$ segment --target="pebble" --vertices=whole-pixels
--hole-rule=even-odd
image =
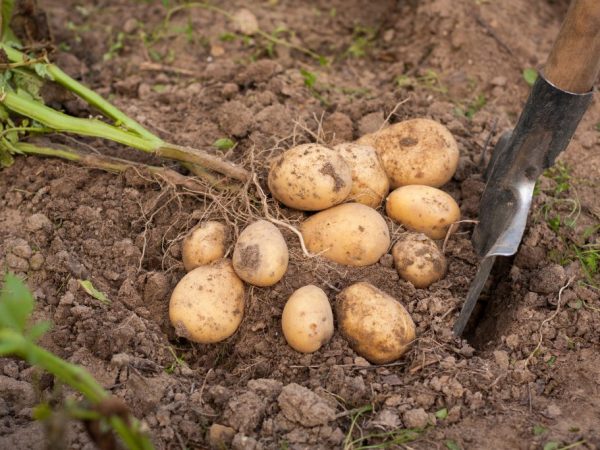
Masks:
[[[40,270],[43,265],[45,261],[45,260],[44,256],[40,253],[34,253],[36,254],[32,255],[29,261],[30,268],[33,270]]]
[[[223,448],[228,448],[231,444],[235,435],[235,431],[233,428],[216,423],[215,423],[210,426],[208,433],[208,437],[209,445],[214,448],[218,449]]]
[[[429,416],[426,411],[422,408],[417,408],[405,412],[403,415],[403,422],[406,428],[425,428],[429,423]]]

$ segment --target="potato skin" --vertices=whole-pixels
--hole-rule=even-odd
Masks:
[[[192,341],[205,344],[219,342],[233,335],[242,321],[244,310],[244,285],[235,273],[229,260],[223,259],[212,264],[197,267],[184,276],[176,286],[171,296],[169,306],[169,318],[176,331],[177,335]]]
[[[298,352],[307,353],[315,352],[323,345],[330,340],[334,332],[333,313],[328,299],[324,291],[315,285],[307,285],[295,291],[288,300],[283,310],[282,317],[282,330],[288,345]]]
[[[377,208],[389,192],[389,182],[380,160],[374,148],[370,146],[353,143],[343,143],[335,146],[334,148],[346,161],[349,165],[352,171],[352,188],[346,201],[352,201],[364,204],[373,208]]]
[[[432,239],[439,239],[444,238],[450,225],[460,220],[460,209],[455,200],[448,194],[438,189],[427,186],[412,185],[396,188],[386,199],[386,211],[388,216],[396,221],[401,223],[410,230],[423,233]]]
[[[271,163],[268,178],[268,186],[273,196],[282,203],[294,209],[311,211],[322,210],[343,202],[349,195],[352,185],[352,173],[348,164],[336,151],[318,144],[302,144],[286,151]]]
[[[396,269],[401,277],[410,282],[417,288],[425,288],[444,277],[447,269],[447,262],[445,257],[434,241],[433,241],[423,234],[419,233],[404,233],[399,239],[393,247],[392,252]]]
[[[390,245],[390,236],[387,224],[381,215],[370,207],[357,203],[345,203],[315,214],[305,221],[300,229],[308,250],[313,253],[320,253],[326,258],[340,264],[355,266],[364,266],[376,263],[387,251]]]
[[[185,268],[188,272],[197,267],[203,265],[208,264],[224,257],[225,255],[228,237],[227,229],[225,225],[216,221],[207,221],[201,223],[192,229],[185,238],[182,245],[182,259]]]
[[[398,359],[406,352],[416,335],[415,324],[407,311],[397,300],[367,282],[359,282],[348,287],[338,294],[336,302],[336,316],[341,332],[355,352],[375,364],[385,364]]]
[[[282,278],[287,270],[289,258],[288,247],[279,229],[269,221],[259,220],[249,225],[241,232],[233,251],[233,267],[238,276],[243,280],[251,284],[262,287],[274,285]]]
[[[392,188],[415,184],[439,187],[443,185],[451,179],[457,168],[459,157],[459,151],[455,139],[447,128],[432,120],[419,118],[404,121],[394,124],[372,135],[363,138],[362,142],[372,142],[382,162],[384,169],[388,176]]]

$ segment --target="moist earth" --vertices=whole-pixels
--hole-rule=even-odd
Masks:
[[[378,130],[384,122],[426,116],[446,125],[458,141],[461,156],[455,177],[442,188],[459,202],[465,223],[445,244],[449,274],[425,290],[398,279],[390,254],[368,268],[343,267],[319,258],[305,258],[293,232],[281,228],[290,248],[289,272],[273,288],[248,288],[244,320],[234,337],[215,345],[198,345],[177,337],[167,315],[169,294],[184,274],[180,246],[185,233],[203,219],[223,220],[237,236],[246,224],[264,215],[264,205],[254,186],[235,191],[177,189],[141,170],[112,174],[56,160],[20,157],[0,175],[0,266],[25,276],[37,302],[33,320],[54,323],[40,345],[85,368],[144,422],[157,448],[312,449],[353,448],[385,442],[392,448],[402,448],[402,438],[411,438],[406,448],[488,449],[600,448],[600,300],[592,253],[599,245],[600,106],[595,99],[558,167],[540,180],[521,249],[492,276],[481,302],[479,325],[461,341],[450,332],[479,262],[469,240],[484,184],[480,175],[492,145],[514,124],[529,91],[522,70],[543,66],[568,5],[566,1],[488,0],[369,1],[219,1],[219,9],[246,17],[243,30],[254,31],[253,17],[264,32],[292,43],[283,46],[256,34],[245,38],[222,13],[189,5],[164,20],[172,2],[109,0],[86,2],[48,0],[44,5],[57,51],[53,57],[62,68],[113,101],[128,114],[168,140],[213,151],[254,171],[264,190],[269,161],[294,144],[317,141],[331,145]],[[303,355],[286,346],[279,324],[284,304],[294,290],[311,283],[323,288],[332,300],[346,285],[366,280],[402,302],[417,325],[417,340],[401,361],[376,367],[354,353],[338,331],[318,352]],[[20,360],[0,359],[0,449],[95,448],[81,424],[63,419],[59,404],[71,391]],[[157,163],[151,158],[100,140],[54,137],[78,148]],[[268,213],[297,225],[304,215],[279,206],[266,192]],[[32,420],[33,407],[44,399],[58,406],[54,419],[42,423]],[[57,97],[52,105],[83,117],[94,113],[76,101]],[[106,305],[86,294],[77,281],[88,279],[111,300]],[[220,150],[210,147],[220,137],[236,141],[234,149]],[[393,241],[403,229],[389,221]],[[330,58],[330,65],[320,64],[317,54]]]

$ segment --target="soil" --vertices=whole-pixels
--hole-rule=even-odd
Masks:
[[[405,428],[421,428],[407,448],[526,449],[565,447],[600,449],[600,294],[597,277],[587,276],[572,248],[598,248],[600,215],[599,102],[595,99],[561,160],[569,172],[566,189],[555,171],[541,180],[521,249],[490,280],[479,325],[463,340],[452,337],[451,329],[476,270],[477,258],[469,240],[473,225],[467,222],[447,241],[448,276],[423,290],[399,279],[390,254],[371,267],[351,268],[303,256],[295,234],[281,227],[290,248],[290,267],[284,279],[272,288],[247,287],[245,318],[236,334],[222,344],[200,345],[177,338],[167,316],[169,294],[184,273],[179,246],[187,231],[206,218],[225,221],[236,235],[250,221],[265,215],[254,185],[241,192],[179,190],[140,171],[112,174],[56,160],[20,157],[0,176],[0,265],[25,276],[37,300],[34,320],[52,320],[53,328],[41,339],[42,346],[87,369],[145,423],[157,448],[311,449],[358,448],[360,434],[389,433],[360,443],[403,447],[389,442]],[[213,150],[255,172],[264,189],[269,159],[296,144],[321,140],[331,144],[376,131],[385,122],[428,116],[446,125],[458,140],[461,156],[458,172],[444,189],[459,202],[464,219],[476,220],[484,152],[514,124],[529,91],[521,71],[543,66],[567,8],[567,1],[479,0],[222,1],[218,6],[233,15],[245,7],[256,18],[261,29],[334,60],[327,66],[295,49],[271,44],[262,37],[242,38],[233,24],[217,12],[191,6],[174,14],[168,27],[162,27],[169,2],[50,0],[44,3],[57,51],[53,58],[71,75],[84,81],[150,129],[179,144],[206,148],[223,136],[238,142],[233,150]],[[353,352],[339,332],[317,352],[303,356],[287,346],[280,330],[281,312],[288,296],[302,285],[317,284],[333,299],[342,288],[366,280],[403,302],[416,323],[418,340],[399,362],[375,367]],[[59,404],[71,392],[17,359],[0,359],[0,448],[95,448],[81,424],[63,419]],[[102,141],[57,137],[81,148],[149,162],[153,159]],[[42,399],[52,399],[59,412],[44,424],[32,420],[32,408]],[[267,203],[270,214],[297,224],[304,214],[282,209],[269,196]],[[78,101],[57,97],[54,103],[75,115],[94,114]],[[87,295],[77,282],[87,278],[112,301],[106,305]],[[352,425],[357,409],[372,404]],[[388,222],[395,240],[403,230]]]

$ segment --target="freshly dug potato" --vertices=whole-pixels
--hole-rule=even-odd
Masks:
[[[295,291],[288,300],[284,308],[282,316],[282,330],[287,343],[296,351],[304,353],[311,353],[316,351],[323,345],[330,340],[334,332],[333,313],[328,299],[324,291],[315,285],[307,285]]]
[[[433,239],[441,239],[445,236],[451,224],[460,220],[460,209],[455,200],[448,194],[436,188],[418,185],[410,185],[395,189],[386,199],[386,212],[389,217],[401,223],[410,230],[421,232]]]
[[[390,243],[390,237],[388,227],[382,216],[372,208],[358,203],[345,203],[315,214],[303,223],[300,230],[309,251],[313,253],[321,253],[324,257],[340,264],[355,266],[363,266],[376,263],[388,250]]]
[[[398,359],[404,354],[415,337],[416,333],[414,322],[407,311],[397,300],[367,282],[359,282],[348,287],[338,294],[336,304],[336,315],[341,332],[348,341],[350,345],[357,353],[373,363],[378,364],[388,363]]]
[[[219,342],[229,337],[235,332],[242,320],[244,309],[244,284],[235,273],[229,260],[223,259],[212,264],[200,266],[186,274],[176,286],[171,296],[169,306],[169,315],[171,323],[174,327],[177,335],[192,341],[205,344]]]
[[[358,202],[376,209],[379,206],[389,191],[389,183],[387,176],[373,147],[366,145],[361,145],[354,143],[342,143],[334,147],[350,166],[352,171],[352,188],[347,200]]]
[[[278,282],[283,276],[287,270],[289,257],[288,248],[284,239],[278,228],[270,222],[265,220],[259,220],[249,225],[241,232],[233,251],[233,266],[238,276],[244,281],[257,286],[271,286]]]
[[[184,267],[188,272],[196,267],[210,263],[224,257],[226,251],[227,239],[227,229],[225,225],[219,222],[213,221],[207,221],[201,223],[192,229],[185,238],[182,245],[182,256]]]
[[[352,185],[352,173],[348,164],[336,151],[318,144],[302,144],[285,152],[272,162],[268,177],[268,186],[273,196],[288,207],[309,211],[322,210],[343,202],[349,195]]]
[[[416,288],[425,288],[444,277],[447,269],[447,264],[446,259],[442,252],[433,241],[423,234],[419,233],[406,233],[401,236],[394,246],[392,250],[395,266],[400,276],[404,279],[411,282]]]
[[[456,170],[459,158],[458,146],[454,138],[447,128],[432,120],[419,118],[403,121],[390,126],[376,133],[359,139],[359,143],[371,143],[377,151],[392,188],[415,184],[439,187],[449,181]]]

